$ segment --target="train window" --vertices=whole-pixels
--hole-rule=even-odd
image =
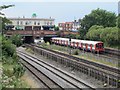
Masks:
[[[83,46],[83,43],[81,43],[81,46]]]
[[[102,48],[104,48],[104,44],[102,42]]]
[[[83,46],[86,44],[82,43]]]
[[[86,46],[88,46],[87,42],[85,45]]]
[[[93,45],[91,44],[87,45],[90,47],[92,46],[93,48]]]
[[[103,43],[98,43],[100,44],[96,44],[96,48],[104,48]]]
[[[93,46],[95,45],[91,44],[92,47],[95,47]]]
[[[96,44],[96,48],[100,47],[98,46],[100,45]]]
[[[99,46],[99,48],[104,48],[104,47],[103,43],[100,43]]]

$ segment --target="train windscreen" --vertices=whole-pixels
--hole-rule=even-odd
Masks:
[[[96,48],[103,49],[101,48],[105,48],[104,47],[103,43],[98,43],[97,45],[96,43]]]

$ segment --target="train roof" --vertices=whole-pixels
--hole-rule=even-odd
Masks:
[[[92,44],[102,43],[104,42],[99,41],[95,41],[83,40],[75,39],[71,39],[71,42],[79,42],[83,43]],[[69,41],[69,38],[63,38],[59,37],[55,37],[51,39],[65,40]]]

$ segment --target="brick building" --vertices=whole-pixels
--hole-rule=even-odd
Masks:
[[[80,28],[80,21],[78,20],[79,21],[74,20],[73,22],[68,22],[62,23],[58,23],[58,26],[60,30],[68,31],[77,30]]]

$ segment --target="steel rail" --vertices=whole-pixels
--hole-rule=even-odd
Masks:
[[[27,55],[25,55],[26,53],[24,53],[24,56],[30,59],[32,58],[29,58],[29,57],[31,57],[38,60],[39,61],[45,64],[48,66],[64,74],[67,76],[73,79],[73,80],[75,80],[76,82],[81,83],[86,86],[87,88],[94,89],[94,88],[88,85],[86,85],[86,84],[77,79],[76,78],[71,76],[66,73],[54,67],[54,66],[51,65],[42,61],[43,61],[35,57],[31,56],[27,54]],[[60,75],[57,74],[45,66],[41,65],[42,67],[46,68],[47,70],[50,70],[51,72],[59,76],[59,77],[65,80],[71,84],[80,89],[80,90],[81,88],[73,84],[72,82],[69,81],[69,80],[67,80]],[[33,60],[35,63],[40,64],[38,62],[36,62]],[[22,52],[23,55],[23,52]],[[28,57],[29,56],[29,57]]]

